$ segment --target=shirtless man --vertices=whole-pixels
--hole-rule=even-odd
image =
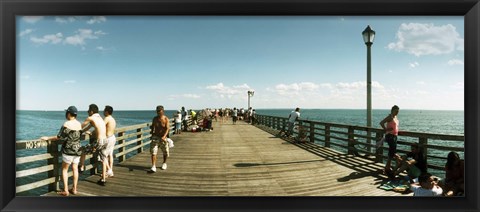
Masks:
[[[104,121],[106,124],[106,128],[107,144],[106,151],[108,159],[107,168],[107,177],[112,177],[114,176],[113,171],[113,152],[116,141],[116,138],[114,133],[116,126],[116,122],[112,115],[113,111],[113,107],[106,105],[104,111],[104,117],[105,115]]]
[[[106,125],[102,117],[98,114],[99,110],[97,105],[91,104],[89,107],[88,113],[89,117],[82,123],[82,131],[84,132],[88,131],[92,127],[94,127],[93,136],[96,140],[96,144],[95,142],[94,147],[98,154],[98,161],[102,161],[102,177],[97,183],[105,187],[106,181],[106,172],[108,161],[106,149],[107,144]],[[83,162],[82,165],[83,168]]]
[[[169,150],[168,143],[166,139],[170,129],[168,117],[164,115],[164,106],[157,106],[156,110],[157,114],[152,120],[151,131],[151,135],[152,133],[150,148],[152,168],[147,172],[152,173],[156,173],[156,165],[158,148],[162,149],[163,157],[163,163],[161,169],[164,170],[167,168],[166,162],[169,155]]]

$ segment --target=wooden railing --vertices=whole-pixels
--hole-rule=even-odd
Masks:
[[[17,182],[16,189],[17,194],[23,192],[48,186],[48,191],[52,191],[59,190],[61,175],[61,154],[60,149],[63,142],[59,141],[25,140],[16,141],[16,150],[31,151],[34,149],[41,149],[36,151],[38,153],[27,154],[28,156],[16,158],[16,164],[17,168],[16,175]],[[151,122],[119,128],[115,130],[116,139],[117,141],[114,149],[114,158],[121,162],[139,153],[145,151],[145,146],[150,145],[150,130]],[[91,175],[97,174],[96,160],[91,155],[87,155],[85,165],[87,166],[85,171],[90,170]],[[82,135],[82,146],[89,142],[89,135]],[[170,124],[170,136],[172,136],[174,125]],[[69,177],[73,175],[72,171],[68,173]],[[187,123],[191,125],[191,119]],[[171,118],[170,123],[174,123]],[[39,153],[44,150],[44,153]]]
[[[376,148],[375,144],[384,136],[384,130],[379,128],[374,128],[362,126],[356,126],[307,120],[301,120],[297,123],[302,126],[306,133],[309,142],[338,150],[345,153],[372,157],[377,162],[383,162],[387,159],[388,149],[388,144],[385,143],[382,147]],[[397,152],[401,155],[408,152],[412,143],[418,143],[422,147],[427,159],[428,168],[435,172],[443,172],[448,152],[454,151],[462,155],[464,154],[464,135],[449,135],[425,133],[402,131],[398,134],[397,148]],[[261,115],[257,115],[258,123],[279,131],[283,130],[287,130],[287,125],[288,119],[280,117]],[[299,133],[294,131],[295,136]]]

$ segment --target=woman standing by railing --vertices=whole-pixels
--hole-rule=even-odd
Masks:
[[[391,173],[391,162],[396,153],[397,145],[397,139],[399,128],[399,121],[397,117],[397,116],[399,112],[399,107],[396,105],[394,105],[391,110],[391,113],[380,122],[381,127],[386,131],[385,139],[387,142],[389,146],[388,158],[386,164],[385,169],[385,173]],[[387,124],[385,127],[385,123]]]

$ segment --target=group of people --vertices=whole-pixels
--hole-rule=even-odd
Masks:
[[[78,114],[78,110],[75,106],[71,106],[66,109],[65,117],[67,121],[62,125],[58,134],[52,137],[43,136],[39,139],[55,141],[59,140],[63,141],[61,150],[62,156],[62,178],[64,185],[63,191],[57,192],[61,195],[66,196],[70,194],[77,194],[77,188],[79,173],[85,170],[84,162],[87,154],[95,154],[97,161],[102,162],[102,176],[98,184],[105,186],[107,177],[113,177],[113,150],[116,140],[114,132],[116,126],[116,122],[112,115],[113,113],[113,107],[106,105],[104,111],[104,119],[99,114],[98,106],[94,104],[90,104],[87,112],[88,116],[82,124],[76,118]],[[85,146],[81,146],[81,136],[85,134],[90,134],[90,144]],[[71,165],[73,173],[73,184],[72,189],[69,189],[68,182],[68,170]],[[91,132],[88,130],[93,127],[95,129]]]
[[[104,111],[104,118],[101,117],[97,105],[91,103],[87,112],[88,116],[82,124],[77,120],[78,110],[75,106],[67,107],[65,115],[66,120],[62,126],[58,134],[52,137],[44,136],[39,139],[46,140],[55,141],[59,140],[63,141],[61,150],[62,156],[62,172],[63,190],[56,193],[65,196],[72,194],[77,194],[78,190],[77,186],[78,184],[79,173],[85,170],[85,164],[86,155],[93,154],[94,165],[96,165],[95,160],[102,163],[102,171],[101,178],[97,183],[102,186],[106,186],[106,177],[114,177],[113,168],[113,150],[116,142],[116,138],[114,133],[116,126],[116,121],[113,117],[113,107],[106,105]],[[166,161],[169,156],[169,148],[167,140],[170,128],[169,123],[169,118],[165,115],[163,106],[160,105],[156,107],[157,116],[152,119],[151,130],[151,138],[150,149],[152,166],[147,173],[156,173],[156,166],[158,149],[161,149],[163,156],[163,161],[161,169],[165,170],[167,167]],[[73,173],[73,186],[69,190],[68,179],[68,170],[71,166]],[[82,135],[90,135],[90,143],[84,146],[80,143]],[[89,129],[93,127],[94,129],[90,133]]]
[[[426,156],[421,145],[414,143],[411,144],[411,148],[409,152],[403,156],[397,155],[397,138],[399,131],[399,121],[397,116],[399,113],[399,107],[395,105],[391,108],[391,112],[380,122],[380,126],[385,130],[385,140],[388,144],[388,157],[384,171],[385,174],[390,178],[394,178],[405,171],[411,183],[410,189],[414,192],[414,196],[454,196],[463,195],[464,189],[464,161],[460,159],[459,155],[455,152],[450,152],[447,157],[447,161],[445,165],[445,179],[439,180],[427,171],[427,167]],[[395,160],[395,165],[392,169],[392,160]]]

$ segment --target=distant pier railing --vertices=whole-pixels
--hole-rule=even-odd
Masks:
[[[297,123],[302,126],[307,136],[309,142],[328,147],[350,154],[370,156],[377,162],[383,163],[387,158],[388,150],[388,144],[385,143],[382,147],[376,148],[376,142],[382,139],[384,135],[384,130],[379,128],[374,128],[362,126],[356,126],[307,120],[301,120]],[[426,133],[404,131],[400,131],[398,136],[397,147],[397,151],[400,155],[409,152],[411,143],[418,143],[422,147],[427,159],[428,168],[434,170],[428,170],[435,172],[443,172],[448,152],[454,151],[462,155],[464,154],[464,141],[465,139],[463,135],[450,135]],[[256,115],[259,124],[266,126],[275,130],[287,130],[288,118],[263,115]],[[299,133],[294,130],[296,136]]]

